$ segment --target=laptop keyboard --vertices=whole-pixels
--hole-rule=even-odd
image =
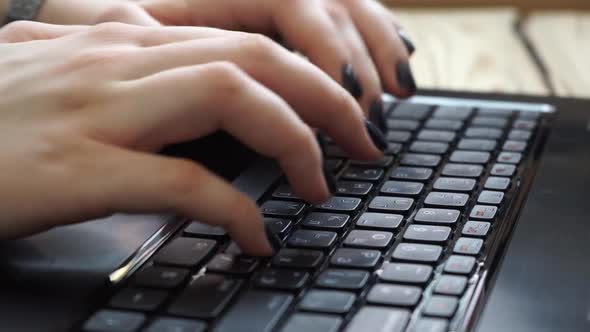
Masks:
[[[324,150],[327,164],[338,179],[336,195],[323,204],[311,206],[297,197],[284,180],[272,187],[259,203],[267,226],[284,241],[283,248],[269,259],[244,256],[223,230],[193,221],[164,246],[83,324],[83,331],[168,331],[172,332],[231,331],[335,332],[340,331],[447,331],[457,329],[462,322],[482,271],[495,257],[494,245],[508,225],[513,203],[521,190],[521,183],[534,164],[534,150],[548,119],[543,113],[510,109],[449,106],[411,102],[388,102],[387,122],[389,147],[383,160],[372,162],[350,161],[341,149],[329,141]]]

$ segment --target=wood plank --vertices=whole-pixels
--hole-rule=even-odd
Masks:
[[[419,87],[469,91],[535,94],[546,94],[547,90],[538,69],[530,58],[525,48],[515,33],[513,28],[518,16],[516,9],[499,8],[482,10],[460,10],[456,9],[436,10],[432,9],[424,10],[393,10],[417,46],[417,50],[411,62]]]
[[[530,15],[523,26],[523,31],[532,44],[545,66],[556,95],[565,96],[590,97],[590,12],[540,12]]]

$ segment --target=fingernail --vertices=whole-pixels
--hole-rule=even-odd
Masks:
[[[408,62],[402,62],[396,65],[396,69],[397,79],[400,86],[410,94],[415,94],[417,89],[416,85],[410,66]]]
[[[370,121],[378,127],[381,131],[382,132],[386,132],[387,130],[387,126],[385,116],[383,112],[383,105],[382,101],[378,99],[372,102],[369,109],[369,117]]]
[[[271,230],[268,225],[265,225],[265,228],[266,236],[269,242],[270,243],[274,253],[278,252],[282,247],[283,244],[281,239],[280,239],[278,235]]]
[[[363,94],[363,89],[361,85],[354,72],[352,65],[346,63],[342,68],[342,77],[343,87],[356,99],[360,99]]]
[[[409,55],[412,55],[415,51],[416,49],[414,44],[408,36],[405,31],[406,30],[399,30],[398,33],[408,51]]]
[[[324,162],[323,167],[323,172],[326,183],[331,194],[332,194],[336,193],[337,189],[337,183],[335,178],[332,172],[327,166]]]
[[[384,136],[382,132],[370,121],[369,120],[365,120],[365,126],[369,135],[376,147],[380,149],[381,151],[385,151],[387,149],[388,145],[387,141]]]

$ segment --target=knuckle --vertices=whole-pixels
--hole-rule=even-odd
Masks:
[[[191,195],[195,189],[195,181],[192,179],[203,177],[203,171],[195,164],[187,160],[179,160],[170,167],[167,165],[162,165],[164,169],[158,174],[167,174],[163,190],[174,200],[182,199],[183,200],[189,200],[195,198]]]
[[[230,62],[216,62],[207,66],[206,75],[210,83],[214,85],[214,89],[222,98],[235,97],[242,93],[247,83],[247,77],[238,66]]]
[[[271,39],[263,35],[259,34],[250,34],[244,37],[239,37],[242,39],[240,45],[243,49],[244,48],[248,55],[252,57],[258,61],[263,63],[274,62],[279,56],[282,48]]]
[[[350,16],[348,10],[345,6],[341,4],[336,2],[332,2],[327,8],[327,11],[331,18],[335,21],[339,23],[339,22],[343,22],[350,19]]]
[[[90,29],[89,34],[91,37],[104,43],[117,43],[123,41],[129,41],[132,36],[132,31],[136,31],[137,27],[127,24],[116,22],[108,22],[104,23],[101,23],[94,26]]]
[[[119,3],[111,7],[102,13],[98,18],[97,22],[121,21],[125,21],[130,18],[133,18],[140,9],[141,11],[140,5],[132,2],[126,2],[122,3]]]
[[[290,137],[291,142],[287,145],[294,149],[299,151],[303,150],[307,152],[306,155],[308,155],[310,149],[314,149],[314,145],[316,145],[316,139],[314,134],[310,127],[306,125],[300,125],[294,132]],[[292,155],[291,151],[286,153],[289,155]]]
[[[24,41],[35,31],[39,23],[35,22],[27,21],[17,21],[9,24],[3,27],[0,31],[0,41],[8,43],[14,43]]]

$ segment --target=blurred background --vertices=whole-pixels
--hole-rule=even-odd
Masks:
[[[590,97],[590,0],[380,0],[394,11],[417,46],[417,51],[412,60],[412,66],[419,85],[424,88],[545,95]]]

